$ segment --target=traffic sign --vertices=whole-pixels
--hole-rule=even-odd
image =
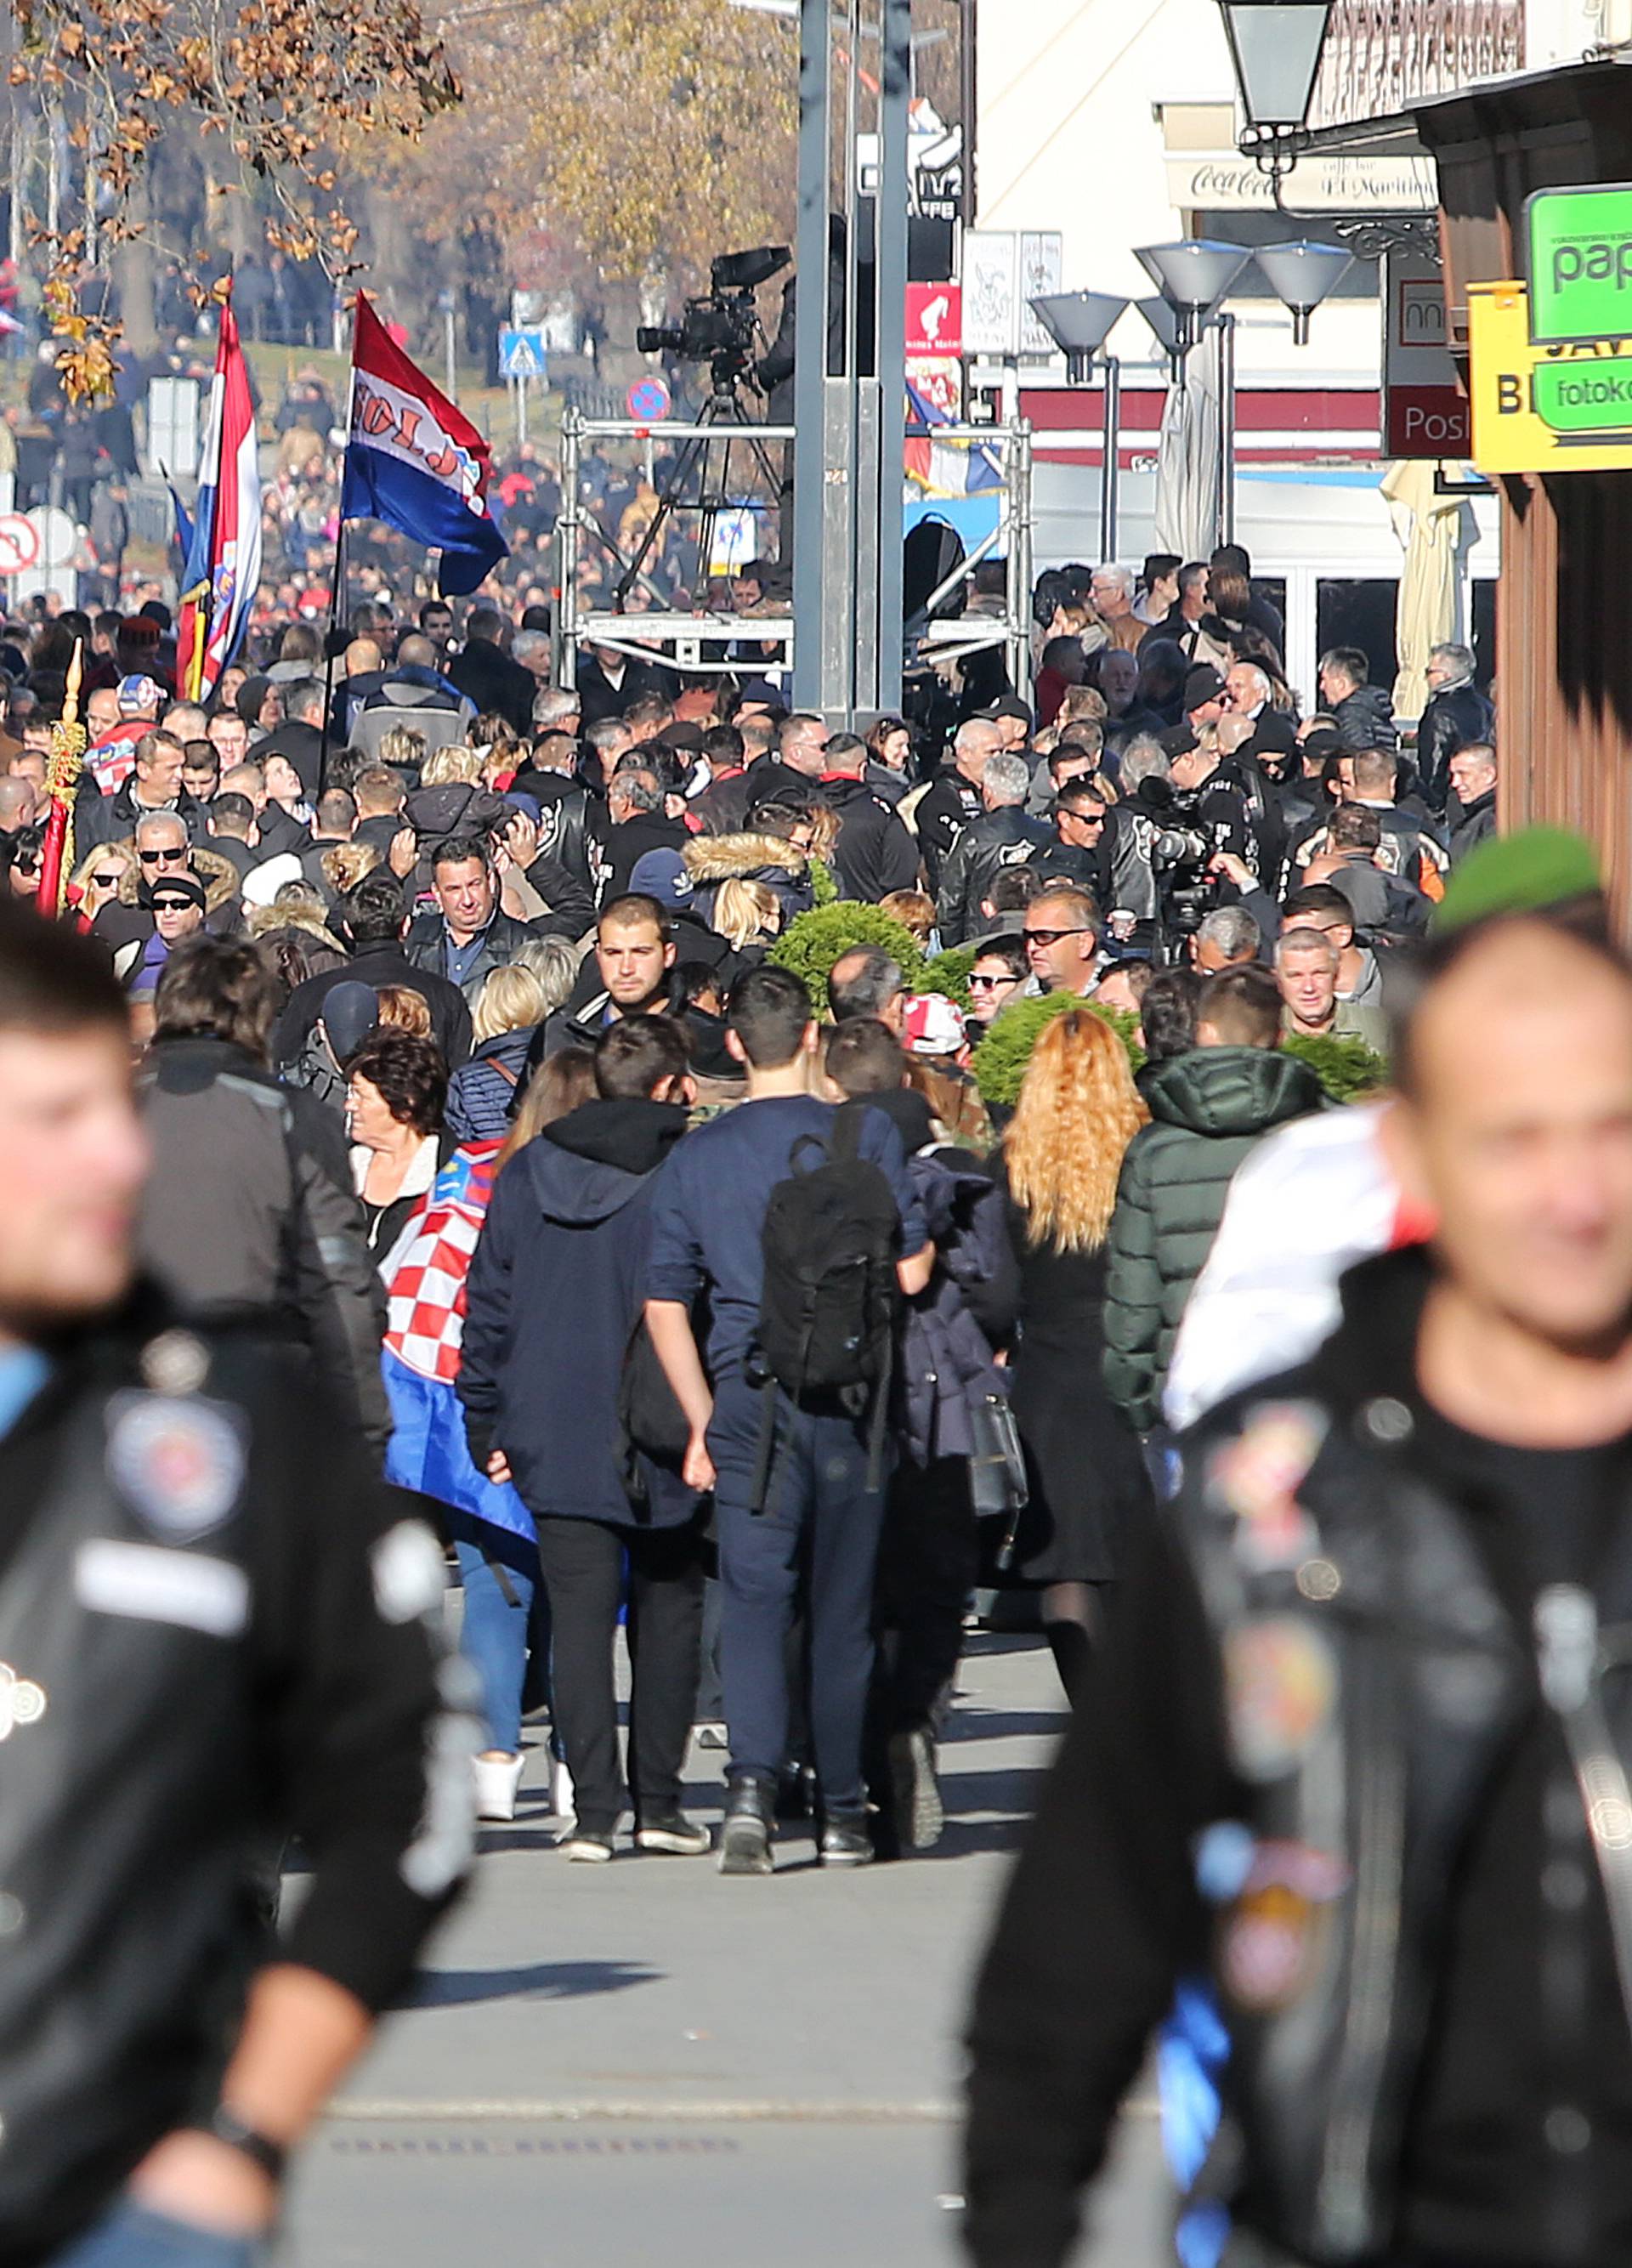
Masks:
[[[1395,251],[1386,256],[1385,283],[1384,454],[1394,459],[1465,457],[1469,445],[1470,423],[1467,401],[1460,388],[1446,342],[1444,280],[1438,261],[1418,251]]]
[[[655,425],[668,416],[672,405],[669,389],[662,378],[649,374],[631,383],[626,394],[626,409],[629,417],[641,425]]]
[[[1563,472],[1632,468],[1632,341],[1608,340],[1537,345],[1531,342],[1527,288],[1517,279],[1468,284],[1474,463],[1486,474]]]
[[[959,284],[910,283],[906,286],[905,350],[908,357],[959,357],[962,350],[962,293]]]
[[[547,356],[542,328],[506,328],[499,330],[499,368],[502,378],[525,379],[542,379],[547,376]]]
[[[1590,185],[1534,192],[1525,202],[1529,257],[1530,339],[1535,345],[1632,339],[1632,185]]]
[[[0,514],[0,575],[9,576],[26,571],[37,563],[42,549],[40,532],[30,519],[19,513]]]

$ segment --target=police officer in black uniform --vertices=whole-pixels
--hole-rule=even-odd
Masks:
[[[373,1484],[352,1429],[296,1348],[191,1329],[132,1276],[130,1233],[146,1158],[132,1101],[125,1004],[101,954],[68,929],[0,907],[0,2263],[10,2268],[246,2263],[276,2216],[283,2162],[409,1976],[427,1930],[457,1889],[468,1855],[472,1723],[433,1633],[443,1587],[439,1548]],[[310,1894],[280,1943],[267,1932],[254,1884],[266,1855],[294,1834],[311,1861]]]

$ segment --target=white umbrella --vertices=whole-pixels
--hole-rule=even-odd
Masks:
[[[1187,354],[1187,384],[1169,388],[1160,431],[1154,512],[1155,548],[1175,553],[1187,561],[1207,558],[1215,543],[1219,518],[1219,412],[1214,354],[1205,341]]]
[[[1380,484],[1404,556],[1396,606],[1397,675],[1393,696],[1395,714],[1408,722],[1419,718],[1429,697],[1425,671],[1431,647],[1456,637],[1458,615],[1458,563],[1469,507],[1464,497],[1436,492],[1437,463],[1419,460],[1397,461],[1390,466]]]

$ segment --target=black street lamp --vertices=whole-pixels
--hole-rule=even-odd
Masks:
[[[1332,11],[1332,0],[1219,0],[1246,126],[1239,145],[1277,185],[1307,141],[1307,120]]]

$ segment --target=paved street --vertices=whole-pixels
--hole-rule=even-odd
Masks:
[[[533,1750],[516,1826],[486,1830],[473,1896],[434,1948],[414,2007],[396,2016],[308,2154],[293,2202],[292,2252],[303,2268],[479,2262],[486,2268],[591,2259],[620,2268],[663,2254],[678,2262],[777,2260],[782,2268],[888,2260],[893,2268],[930,2268],[954,2258],[956,2043],[970,1970],[1013,1841],[1057,1729],[1057,1687],[1047,1653],[1030,1640],[980,1637],[967,1660],[945,1755],[949,1828],[933,1857],[849,1876],[816,1868],[808,1835],[785,1834],[776,1881],[724,1881],[703,1862],[621,1857],[609,1867],[570,1867],[551,1853],[542,1747]],[[1135,2106],[1090,2257],[1123,2268],[1163,2264],[1165,2199],[1153,2118]],[[694,1757],[699,1815],[718,1814],[718,1756]]]

